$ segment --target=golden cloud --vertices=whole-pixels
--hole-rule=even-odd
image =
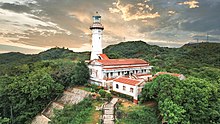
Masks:
[[[196,0],[191,0],[187,1],[178,3],[180,5],[189,5],[189,8],[198,8],[200,6],[198,4],[200,3]]]
[[[120,0],[117,0],[119,1],[113,3],[114,7],[115,8],[109,8],[109,11],[112,13],[121,13],[121,17],[126,21],[137,20],[145,20],[151,18],[151,19],[154,18],[160,17],[159,13],[157,12],[151,13],[151,12],[153,9],[153,7],[151,7],[146,3],[147,1],[144,3],[137,3],[136,5],[128,4],[122,5]],[[145,9],[144,7],[145,5]]]
[[[171,11],[168,11],[168,15],[171,16],[175,14],[177,12],[173,11],[169,10]]]

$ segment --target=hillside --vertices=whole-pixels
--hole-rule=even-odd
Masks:
[[[33,61],[36,61],[37,60],[35,56],[33,55],[27,55],[17,52],[9,52],[11,53],[6,53],[0,54],[0,64],[11,64],[15,63],[13,64],[25,63]]]
[[[85,60],[89,58],[90,53],[88,52],[84,52],[80,53],[74,52],[68,49],[62,48],[55,47],[57,48],[52,48],[46,51],[44,51],[38,54],[28,55],[30,54],[24,54],[16,52],[12,52],[8,53],[0,54],[0,75],[10,74],[10,71],[15,69],[17,67],[21,66],[25,64],[31,64],[37,62],[39,62],[47,60],[65,59],[70,60]]]
[[[0,54],[0,100],[1,98],[0,107],[0,122],[9,120],[17,124],[30,123],[31,119],[39,112],[43,110],[48,103],[56,97],[60,95],[65,88],[78,85],[85,85],[89,78],[89,70],[85,63],[76,61],[83,60],[88,60],[90,53],[88,52],[77,53],[64,48],[53,48],[46,51],[33,55],[27,55],[19,53],[10,53]],[[173,96],[173,98],[182,98],[179,100],[189,99],[189,105],[183,106],[186,102],[173,99],[170,99],[179,106],[184,108],[184,110],[190,105],[195,106],[200,106],[207,102],[199,102],[198,105],[193,104],[198,102],[190,103],[190,100],[197,98],[202,93],[207,93],[201,96],[202,97],[211,96],[204,101],[212,101],[213,102],[206,105],[211,105],[212,110],[219,110],[220,103],[215,101],[219,99],[220,55],[220,44],[212,43],[187,44],[179,48],[170,48],[151,45],[141,41],[130,41],[108,46],[103,51],[111,58],[140,58],[149,61],[153,66],[153,73],[160,71],[164,71],[180,73],[184,74],[190,80],[179,82],[175,79],[168,77],[160,77],[162,81],[155,82],[153,83],[164,82],[164,78],[167,78],[168,83],[165,80],[164,87],[168,89],[161,90],[161,98],[167,98],[167,94],[166,97],[162,96],[169,89],[173,89],[171,95],[181,93],[186,93],[186,94],[179,94],[180,97]],[[151,93],[147,91],[159,91],[157,90],[151,90],[151,85],[147,85],[150,87],[145,87],[145,95],[143,95],[142,99],[149,100],[147,93]],[[220,113],[216,112],[218,114],[209,115],[210,111],[207,111],[205,115],[200,112],[196,112],[202,115],[198,117],[206,116],[211,117],[219,117]],[[141,115],[146,115],[144,112],[155,111],[151,109],[142,111],[142,109],[138,109],[137,113],[144,113]],[[166,101],[163,99],[159,99],[163,103],[167,102],[170,107],[170,101]],[[165,85],[173,82],[179,85]],[[153,113],[152,117],[155,121],[157,116]],[[138,118],[135,113],[130,118]],[[161,86],[161,88],[154,87],[152,88],[163,89],[162,85],[154,85],[157,86]],[[183,83],[186,91],[182,92]],[[163,109],[164,113],[171,107]],[[206,89],[213,89],[208,92],[206,92]],[[187,95],[187,93],[195,93],[195,94]],[[190,85],[195,83],[194,88]],[[192,113],[187,112],[190,117]],[[205,111],[206,107],[202,107]],[[155,96],[154,93],[150,95]],[[173,86],[177,86],[174,89]],[[156,111],[159,108],[155,108]],[[196,89],[202,89],[200,90],[195,90]],[[214,103],[212,98],[214,98]]]
[[[87,59],[89,54],[86,52],[81,53],[73,52],[73,51],[68,49],[55,47],[56,48],[52,48],[46,51],[41,52],[38,54],[28,55],[30,54],[25,54],[17,52],[13,52],[0,54],[0,65],[3,64],[27,64],[29,62],[34,62],[42,60],[62,59],[70,59],[74,60],[81,59]]]
[[[182,73],[186,75],[191,75],[193,70],[203,67],[218,68],[219,70],[220,66],[220,44],[216,43],[201,43],[190,45],[192,44],[187,44],[179,48],[174,48],[160,47],[152,45],[150,45],[142,41],[136,41],[138,42],[131,41],[129,42],[125,42],[114,45],[111,45],[105,48],[104,51],[110,58],[140,58],[150,62],[154,67],[155,72],[156,71],[167,71],[179,73]]]
[[[154,72],[161,71],[167,71],[186,74],[184,75],[190,75],[194,73],[192,72],[198,71],[198,68],[202,68],[207,67],[211,68],[220,69],[220,44],[216,43],[207,43],[187,44],[179,48],[173,48],[161,47],[154,45],[150,45],[145,42],[141,41],[130,41],[128,42],[124,42],[106,47],[103,51],[111,58],[140,58],[150,62],[154,67]],[[88,60],[91,52],[74,52],[68,49],[63,48],[59,48],[55,47],[57,48],[52,48],[46,51],[33,55],[27,55],[20,53],[10,53],[0,54],[0,65],[1,69],[0,74],[12,67],[35,62],[45,60],[65,59],[74,60]]]

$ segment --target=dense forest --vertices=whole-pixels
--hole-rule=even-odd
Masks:
[[[160,76],[144,87],[142,95],[140,98],[143,103],[149,100],[153,100],[157,102],[158,106],[152,110],[147,108],[145,109],[142,108],[132,112],[125,117],[129,120],[124,120],[124,122],[138,122],[138,118],[146,118],[145,111],[156,111],[156,113],[160,112],[160,116],[153,114],[148,114],[152,116],[151,120],[158,121],[154,118],[160,119],[163,115],[163,121],[170,123],[220,123],[220,63],[220,44],[216,43],[205,43],[187,44],[179,48],[170,48],[151,45],[141,41],[131,41],[129,42],[124,42],[106,47],[103,51],[111,58],[140,58],[146,60],[153,66],[153,73],[160,71],[164,71],[184,74],[187,78],[187,80],[181,81],[168,75]],[[76,85],[84,85],[89,77],[88,69],[84,61],[89,59],[90,53],[88,52],[77,53],[64,48],[53,48],[35,55],[27,55],[20,53],[10,53],[0,54],[0,123],[5,124],[9,123],[18,124],[30,123],[31,119],[47,105],[49,101],[50,101],[61,94],[64,88]],[[149,119],[145,121],[141,122],[142,123],[149,122]],[[65,112],[59,114],[65,116]]]
[[[57,97],[62,94],[63,90],[68,87],[78,85],[82,85],[88,81],[89,75],[87,65],[80,59],[83,59],[82,53],[75,53],[67,49],[61,48],[53,48],[49,50],[35,55],[26,55],[19,53],[8,53],[0,55],[0,97],[0,123],[3,124],[25,124],[25,123],[29,124],[33,118],[35,116],[41,111],[42,111],[49,102]]]

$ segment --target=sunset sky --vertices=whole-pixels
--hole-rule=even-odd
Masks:
[[[89,27],[92,23],[92,17],[97,10],[102,17],[102,23],[105,28],[103,38],[103,47],[125,41],[142,40],[150,44],[169,47],[179,47],[184,44],[190,42],[196,42],[198,38],[199,42],[206,41],[207,32],[209,37],[209,42],[220,42],[220,0],[0,0],[0,53],[11,52],[19,52],[31,54],[40,52],[55,46],[68,48],[74,51],[87,51],[91,50],[91,34]]]

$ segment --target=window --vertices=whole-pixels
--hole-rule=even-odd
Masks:
[[[109,78],[109,73],[106,73],[107,78]]]
[[[119,89],[119,85],[117,84],[116,83],[116,88]]]
[[[130,92],[133,93],[133,88],[130,88]]]
[[[89,72],[91,76],[92,74],[92,69],[89,69]]]
[[[126,90],[126,86],[123,86],[123,90]]]
[[[111,77],[113,76],[113,72],[110,73]]]
[[[100,76],[98,74],[98,70],[96,70],[95,75],[96,73],[96,77]]]
[[[138,73],[138,70],[136,70],[136,73]]]
[[[118,76],[120,76],[120,72],[118,72]]]
[[[129,75],[129,71],[128,72],[127,70],[126,75]]]

